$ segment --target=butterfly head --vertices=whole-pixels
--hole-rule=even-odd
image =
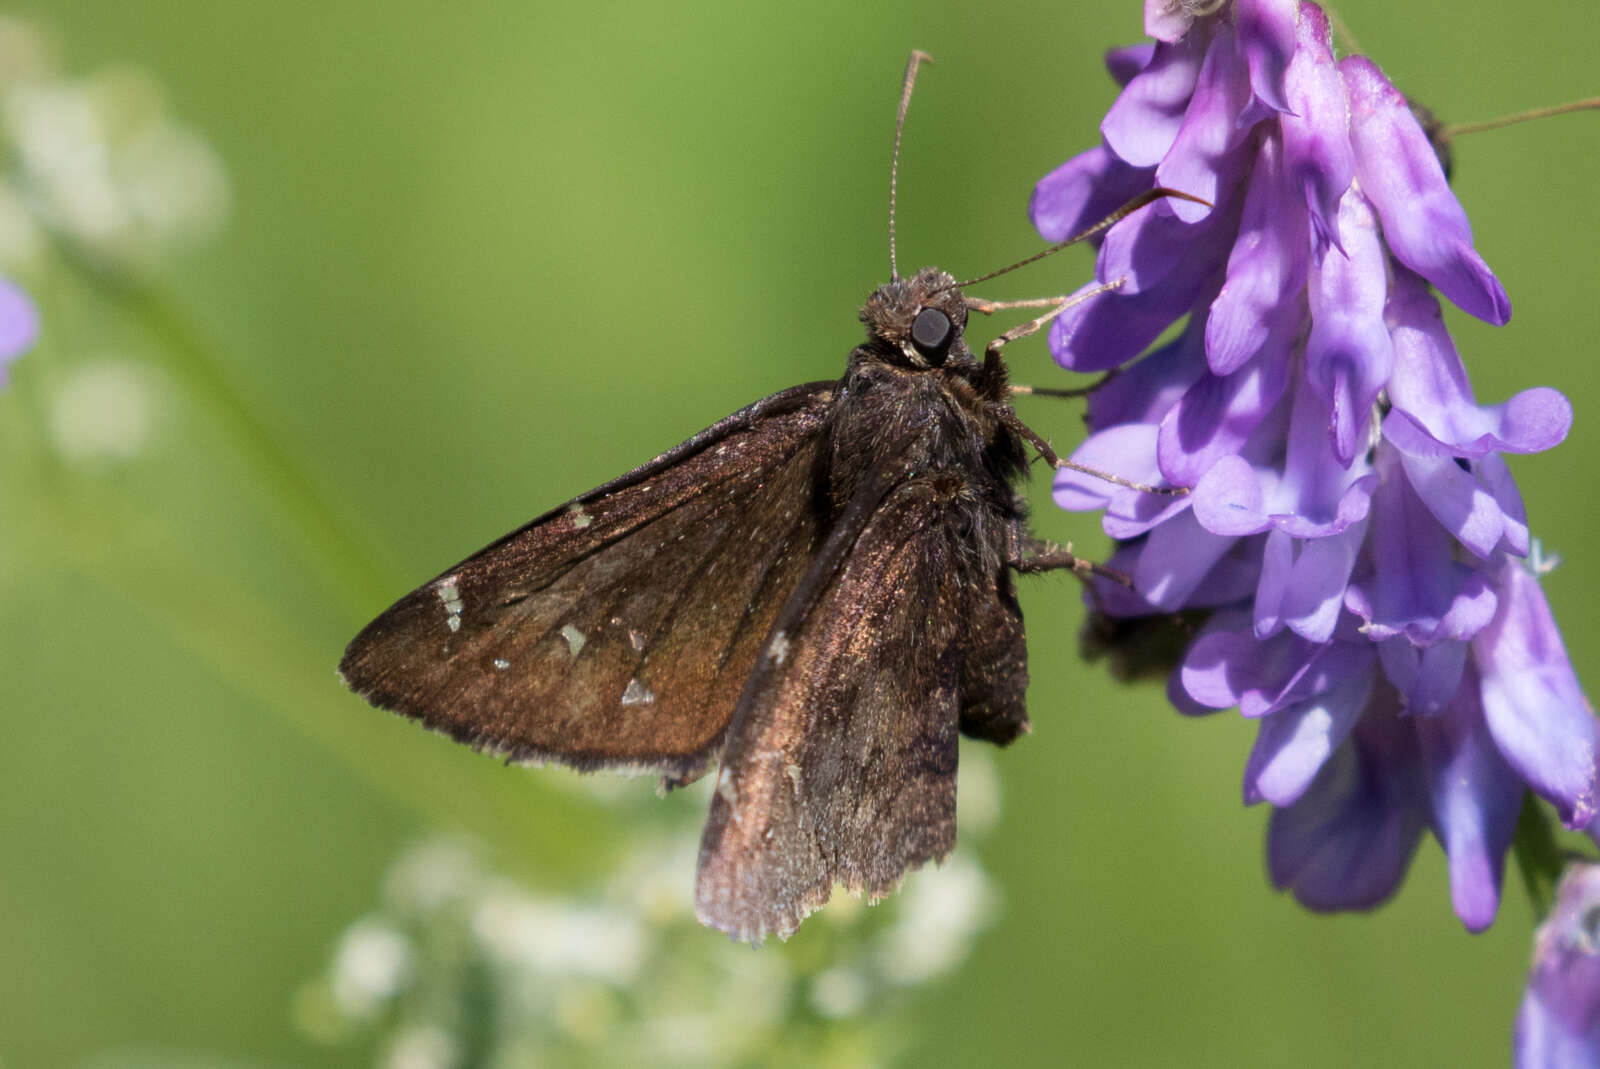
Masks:
[[[963,338],[968,309],[955,278],[933,267],[924,267],[908,278],[895,278],[874,292],[860,311],[860,318],[868,331],[867,349],[887,362],[916,369],[931,369],[954,365],[970,365],[975,361]]]

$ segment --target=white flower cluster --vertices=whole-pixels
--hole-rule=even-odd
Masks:
[[[456,840],[430,840],[402,854],[389,869],[380,906],[345,930],[327,973],[305,986],[295,1008],[301,1029],[329,1043],[364,1034],[378,1043],[378,1064],[388,1069],[452,1069],[469,1064],[502,1067],[566,1063],[714,1066],[743,1064],[872,1065],[891,1061],[903,1039],[890,1020],[914,989],[958,968],[999,897],[974,857],[971,844],[995,822],[999,807],[997,780],[988,754],[973,748],[963,756],[961,785],[963,849],[943,866],[918,873],[879,909],[867,910],[859,900],[841,895],[789,945],[749,949],[695,924],[690,904],[698,836],[692,827],[642,840],[623,852],[609,875],[583,894],[542,893],[487,867],[483,851]]]
[[[212,235],[226,218],[230,200],[228,182],[220,161],[204,138],[169,116],[160,87],[147,75],[130,67],[109,69],[78,80],[61,74],[43,37],[25,21],[0,16],[0,148],[6,164],[0,174],[0,272],[24,270],[45,249],[52,234],[73,253],[104,269],[143,268],[179,245]]]

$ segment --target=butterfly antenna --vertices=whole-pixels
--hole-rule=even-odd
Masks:
[[[932,63],[932,56],[919,50],[912,50],[904,78],[898,110],[893,143],[890,182],[889,205],[889,249],[891,272],[891,279],[898,279],[896,251],[896,203],[898,170],[903,129],[919,66],[923,62]]]
[[[1028,257],[986,274],[956,283],[955,287],[962,288],[998,277],[1026,266],[1105,231],[1129,215],[1155,201],[1171,197],[1185,200],[1211,207],[1211,203],[1202,198],[1172,188],[1158,187],[1136,196],[1087,229]]]

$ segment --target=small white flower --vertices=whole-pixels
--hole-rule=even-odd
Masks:
[[[822,1016],[832,1019],[838,1019],[856,1015],[865,1008],[872,994],[871,982],[860,970],[844,966],[835,966],[820,973],[812,979],[810,998],[813,1008]]]
[[[383,1069],[452,1069],[459,1064],[460,1058],[456,1042],[447,1032],[435,1026],[419,1026],[406,1029],[395,1036],[381,1063]]]
[[[906,985],[926,982],[953,969],[967,953],[974,935],[986,924],[998,897],[988,876],[976,863],[959,854],[943,867],[921,871],[902,891],[899,917],[884,934],[876,955],[881,971],[890,981]]]
[[[699,846],[699,829],[687,829],[685,833],[669,839],[647,839],[627,853],[609,882],[608,897],[635,909],[647,923],[658,925],[690,916],[691,900],[685,889],[693,886]]]
[[[958,770],[957,804],[958,808],[957,825],[964,835],[984,835],[997,824],[1002,810],[1001,780],[995,761],[992,747],[986,744],[963,746]]]
[[[338,1008],[349,1017],[363,1018],[373,1016],[405,985],[409,975],[413,954],[410,942],[403,934],[375,919],[365,919],[356,923],[343,934],[336,952],[332,971],[331,991]]]
[[[55,394],[50,407],[49,427],[56,447],[68,461],[83,462],[130,459],[141,453],[149,440],[157,406],[151,370],[127,360],[101,359],[75,366]]]
[[[160,88],[148,75],[126,68],[107,71],[82,81],[40,80],[4,85],[0,108],[8,157],[15,161],[9,179],[24,205],[40,222],[64,235],[81,251],[110,264],[143,264],[173,246],[212,236],[225,220],[231,203],[225,169],[207,141],[168,116]]]
[[[466,843],[450,839],[434,839],[410,848],[390,866],[385,878],[385,899],[401,912],[426,915],[452,902],[464,900],[476,892],[483,880],[482,868],[476,852]]]
[[[596,977],[619,985],[628,983],[638,972],[648,950],[648,936],[634,914],[606,907],[577,905],[531,897],[511,883],[502,883],[485,893],[472,919],[473,932],[489,953],[505,961],[548,974]]]

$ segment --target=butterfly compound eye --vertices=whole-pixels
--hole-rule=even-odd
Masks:
[[[911,327],[911,339],[915,348],[934,365],[942,364],[953,335],[953,326],[948,316],[937,308],[923,308],[916,317]]]

